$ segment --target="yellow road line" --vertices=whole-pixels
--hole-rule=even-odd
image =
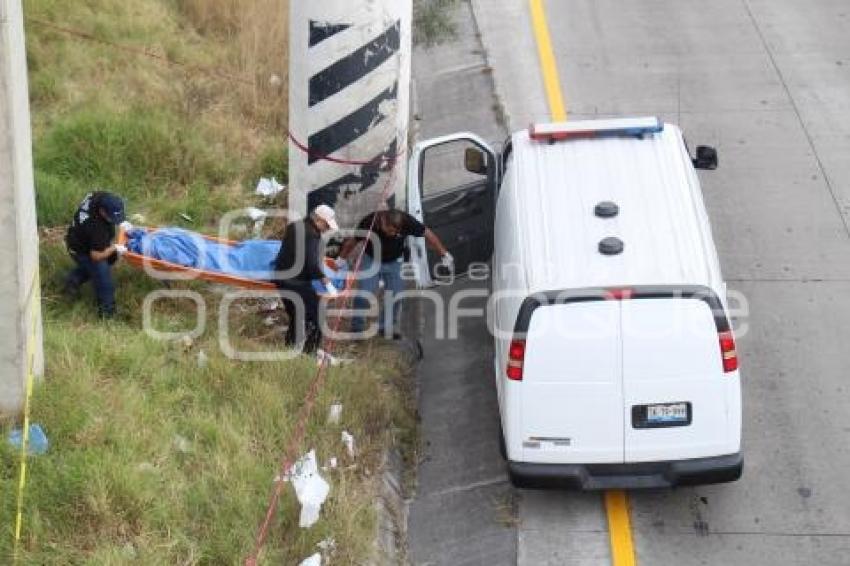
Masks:
[[[567,121],[567,115],[554,53],[553,49],[543,0],[529,0],[533,27],[536,38],[541,67],[552,120],[556,122]],[[608,521],[610,543],[613,566],[635,566],[636,562],[627,495],[622,491],[610,491],[605,493],[605,505]]]
[[[608,519],[609,533],[612,561],[613,566],[636,566],[635,552],[633,544],[628,501],[626,493],[622,491],[607,491],[605,495],[605,505]]]
[[[546,92],[553,121],[558,122],[566,121],[567,115],[554,53],[552,46],[543,0],[529,0],[533,27],[537,41],[538,53],[542,70]]]

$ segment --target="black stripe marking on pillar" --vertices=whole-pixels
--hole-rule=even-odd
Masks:
[[[326,156],[330,156],[337,151],[345,147],[365,134],[387,117],[381,112],[381,106],[384,102],[397,100],[398,82],[362,107],[339,121],[310,136],[308,144],[309,150],[308,164],[312,164]]]
[[[332,207],[336,205],[342,191],[343,198],[347,198],[356,194],[360,194],[377,185],[381,172],[387,172],[393,165],[391,161],[397,154],[398,140],[393,140],[386,151],[376,156],[367,164],[361,166],[357,172],[349,173],[331,182],[320,188],[310,192],[308,196],[308,210],[312,210],[323,203]],[[394,203],[392,196],[389,203]],[[394,166],[399,167],[399,163]]]
[[[320,22],[312,20],[310,22],[309,47],[313,47],[325,40],[333,36],[350,28],[351,24],[333,24],[326,22]]]
[[[312,107],[340,92],[369,74],[399,51],[400,47],[400,20],[375,39],[364,46],[311,77],[309,81],[309,106]]]

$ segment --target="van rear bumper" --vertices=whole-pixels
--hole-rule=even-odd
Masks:
[[[743,470],[743,458],[741,453],[723,456],[685,460],[626,464],[600,464],[592,465],[570,464],[547,464],[516,462],[507,462],[512,481],[517,487],[532,488],[552,488],[592,490],[658,488],[731,482],[740,478]]]

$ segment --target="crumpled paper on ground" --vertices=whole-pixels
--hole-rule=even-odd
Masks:
[[[321,508],[329,493],[331,487],[319,474],[315,450],[311,451],[294,464],[291,479],[298,500],[302,507],[299,523],[300,528],[310,528],[318,521]]]
[[[312,556],[301,562],[300,566],[321,566],[321,554],[317,553]]]
[[[273,198],[286,188],[281,184],[274,177],[270,179],[266,178],[261,178],[256,189],[256,194],[257,194],[266,198]]]
[[[355,455],[355,440],[352,434],[347,431],[342,431],[341,436],[341,440],[345,446],[347,452],[350,459],[354,459]]]

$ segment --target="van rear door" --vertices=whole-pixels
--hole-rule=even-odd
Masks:
[[[590,301],[542,306],[534,311],[528,326],[521,393],[521,435],[523,447],[523,460],[541,463],[622,463],[624,458],[623,445],[624,422],[623,417],[622,364],[620,338],[620,304],[616,301]]]
[[[727,392],[734,376],[724,373],[716,322],[710,305],[700,298],[640,298],[622,301],[622,349],[626,462],[668,461],[721,455],[728,452],[727,433],[730,425]]]

